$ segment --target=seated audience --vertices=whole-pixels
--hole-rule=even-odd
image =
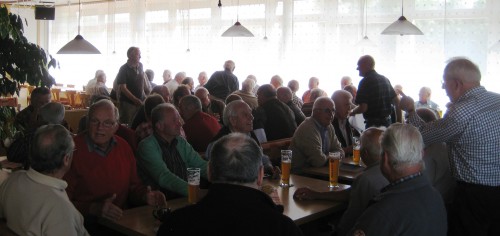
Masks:
[[[277,96],[278,100],[279,100],[285,104],[291,109],[294,114],[295,118],[295,121],[298,127],[303,121],[304,121],[306,117],[299,107],[294,103],[293,102],[292,92],[290,88],[286,87],[281,87],[277,89]]]
[[[194,93],[194,82],[193,78],[189,77],[185,77],[187,78],[184,78],[182,82],[180,83],[187,86],[188,87],[191,94],[192,96]]]
[[[0,187],[0,218],[5,218],[8,228],[18,235],[89,235],[83,225],[84,221],[83,217],[69,200],[65,190],[68,184],[62,178],[69,169],[72,161],[72,155],[75,146],[69,131],[60,125],[47,125],[39,128],[34,136],[31,152],[31,168],[26,171],[20,170],[12,173]]]
[[[422,176],[423,166],[422,156],[423,140],[418,129],[410,125],[397,123],[390,126],[383,134],[381,142],[383,152],[380,164],[381,172],[390,184],[381,190],[381,193],[372,199],[372,203],[357,220],[349,235],[447,235],[447,214],[441,196],[431,185],[426,177]]]
[[[163,85],[165,85],[172,80],[171,73],[171,71],[169,70],[164,70],[162,77],[163,79]]]
[[[311,116],[314,102],[317,98],[327,96],[327,94],[322,90],[318,88],[316,88],[311,90],[310,91],[309,102],[304,102],[303,106],[302,106],[301,110],[307,118]]]
[[[175,75],[174,79],[172,79],[163,85],[167,86],[168,89],[172,97],[173,95],[179,86],[186,77],[186,73],[184,72],[179,72]]]
[[[173,103],[176,108],[180,107],[179,106],[180,100],[184,97],[191,94],[188,86],[184,85],[179,85],[177,89],[174,91],[173,96]]]
[[[234,92],[232,93],[239,96],[249,105],[251,109],[256,109],[258,106],[257,98],[253,92],[252,91],[255,86],[255,81],[252,79],[248,79],[247,77],[242,83],[242,89]]]
[[[196,90],[201,87],[202,87],[207,83],[208,79],[208,77],[205,71],[203,71],[199,73],[198,80],[199,84],[196,86],[195,90]]]
[[[255,85],[252,90],[252,93],[256,95],[259,87],[261,87],[257,84],[257,80],[255,76],[255,75],[250,74],[250,75],[247,76],[247,79],[250,79],[254,81],[255,83]]]
[[[153,132],[151,120],[151,113],[152,111],[156,106],[165,102],[161,96],[157,94],[155,94],[147,97],[144,103],[144,115],[146,120],[140,124],[139,124],[135,130],[135,133],[137,137],[137,141],[139,142],[145,138],[151,135]]]
[[[89,95],[91,99],[95,99],[95,97],[100,96],[105,96],[109,97],[111,95],[110,94],[106,85],[106,74],[102,71],[96,75],[96,83],[87,87],[86,88],[86,94],[88,94]]]
[[[171,215],[159,229],[158,235],[232,235],[236,234],[251,235],[302,235],[301,231],[290,218],[284,216],[272,199],[259,189],[262,184],[264,173],[261,160],[262,152],[257,143],[245,134],[229,134],[217,141],[212,151],[212,158],[209,163],[209,179],[212,183],[207,194],[199,203],[174,211]]]
[[[441,118],[440,114],[441,108],[440,110],[439,105],[430,100],[431,96],[431,89],[428,87],[422,87],[419,92],[419,100],[415,102],[415,109],[422,108],[427,108],[432,109],[439,118]]]
[[[145,183],[150,184],[153,188],[158,189],[167,194],[169,199],[188,195],[187,170],[188,167],[196,167],[201,169],[201,176],[206,178],[206,168],[207,164],[184,138],[179,136],[181,128],[180,116],[175,107],[170,104],[160,104],[152,110],[152,117],[153,135],[151,135],[140,142],[137,153],[137,167],[141,177]]]
[[[51,93],[49,88],[43,87],[37,87],[32,91],[31,95],[30,104],[25,108],[19,112],[16,116],[14,121],[16,126],[21,126],[25,132],[29,132],[36,128],[37,120],[37,116],[39,111],[42,106],[46,104],[51,102]]]
[[[308,84],[309,90],[308,90],[303,94],[302,99],[303,103],[307,103],[311,102],[311,100],[310,98],[312,89],[314,89],[318,88],[319,84],[319,79],[315,77],[311,77]],[[313,100],[312,102],[314,102]]]
[[[189,95],[182,98],[180,102],[179,109],[180,114],[185,123],[182,126],[185,132],[187,140],[197,152],[205,152],[206,148],[213,138],[219,131],[221,127],[217,120],[213,117],[202,111],[202,106],[200,101],[195,95]]]
[[[342,156],[344,156],[341,145],[336,136],[332,123],[334,116],[335,106],[333,101],[327,97],[320,97],[315,102],[313,108],[312,116],[307,118],[297,129],[294,134],[290,146],[293,155],[292,168],[292,173],[300,173],[304,167],[318,167],[326,165],[328,162],[328,156],[329,152],[340,151]]]
[[[335,113],[334,118],[332,124],[335,130],[335,133],[345,153],[352,156],[353,150],[353,136],[359,137],[359,134],[351,126],[348,119],[349,112],[354,105],[352,102],[352,95],[348,92],[344,90],[338,90],[333,93],[332,98],[335,104]]]
[[[264,126],[265,133],[268,141],[292,137],[294,132],[297,127],[295,121],[295,117],[292,110],[286,105],[278,100],[277,97],[276,91],[271,85],[267,84],[261,86],[257,92],[257,96],[259,105],[258,109],[260,117]]]
[[[274,89],[278,89],[278,88],[283,86],[283,82],[282,78],[278,75],[275,75],[271,78],[270,83],[274,88]]]
[[[298,108],[301,109],[303,104],[303,102],[296,94],[296,93],[299,89],[299,82],[296,80],[290,80],[288,84],[288,87],[291,89],[293,97],[292,98],[292,102],[297,105]]]
[[[97,223],[100,217],[115,220],[121,218],[124,209],[145,204],[156,206],[166,204],[164,195],[157,191],[152,191],[142,184],[137,174],[136,162],[133,151],[126,141],[119,137],[114,135],[119,126],[118,122],[119,114],[117,109],[110,100],[102,100],[89,107],[87,131],[78,135],[74,138],[75,146],[71,168],[64,177],[68,184],[67,192],[70,199],[76,207],[85,217],[85,226],[91,235],[107,235],[106,229]]]
[[[345,235],[353,226],[357,219],[369,205],[371,199],[379,193],[381,189],[389,184],[381,172],[379,164],[381,156],[380,155],[382,151],[380,143],[380,138],[384,130],[377,128],[370,128],[362,133],[360,141],[361,145],[360,151],[362,160],[367,166],[363,173],[355,179],[351,187],[342,191],[317,192],[307,188],[298,188],[294,194],[294,199],[305,200],[320,200],[343,201],[349,201],[349,204],[336,228],[337,236]]]
[[[223,115],[225,107],[225,103],[217,99],[214,99],[210,98],[210,96],[209,92],[206,88],[202,87],[195,91],[195,96],[199,98],[202,104],[202,111],[209,114],[213,116],[217,119],[220,124],[223,124]]]
[[[143,104],[142,104],[139,110],[135,115],[131,125],[130,128],[134,130],[136,129],[138,125],[146,121],[145,105]],[[170,97],[170,93],[167,87],[163,85],[159,85],[152,88],[151,94],[157,94],[161,96],[165,102],[169,103],[171,101]]]

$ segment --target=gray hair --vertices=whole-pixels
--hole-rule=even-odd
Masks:
[[[91,127],[90,126],[88,123],[93,116],[93,115],[98,108],[105,107],[113,110],[114,116],[114,121],[118,122],[119,120],[119,113],[117,108],[113,103],[113,102],[107,99],[103,99],[96,102],[90,106],[87,117],[87,127]]]
[[[438,118],[434,110],[432,110],[428,108],[423,107],[421,108],[416,109],[416,114],[423,120],[427,123],[430,122],[437,120]]]
[[[444,70],[444,78],[453,79],[457,79],[463,82],[474,83],[479,83],[481,80],[481,73],[477,65],[468,59],[461,57],[456,57],[449,60],[447,65]]]
[[[236,100],[227,104],[223,112],[223,124],[228,127],[231,128],[230,117],[236,117],[237,115],[237,111],[238,105],[243,104],[247,104],[242,100]]]
[[[368,156],[363,156],[363,161],[374,162],[380,160],[380,156],[381,156],[383,152],[382,149],[380,142],[380,137],[384,131],[383,129],[374,127],[370,127],[362,133],[360,139],[361,147],[360,147],[363,154],[365,150]],[[368,165],[371,163],[364,163]]]
[[[201,102],[199,98],[193,95],[188,95],[183,97],[182,97],[179,104],[182,104],[183,107],[192,110],[197,111],[201,111],[202,109],[202,107]]]
[[[65,109],[63,105],[59,103],[55,102],[50,102],[41,107],[38,115],[40,120],[42,124],[61,124],[64,118],[65,114]]]
[[[408,167],[418,165],[422,165],[422,153],[424,146],[422,137],[417,128],[411,125],[407,124],[396,123],[388,127],[384,132],[381,143],[383,150],[387,153],[391,167],[394,171],[399,172]]]
[[[67,129],[61,125],[57,124],[52,124],[39,127],[35,133],[29,159],[31,168],[41,173],[53,173],[63,166],[64,157],[72,153],[75,146],[71,135]]]
[[[312,89],[310,93],[310,100],[313,101],[320,97],[322,97],[326,95],[326,94],[322,89],[316,88],[314,89]]]
[[[169,103],[163,103],[158,105],[154,108],[153,109],[151,113],[152,126],[155,131],[156,129],[156,124],[161,121],[165,119],[166,115],[167,112],[171,110],[173,111],[177,111],[177,110],[174,105],[173,105]]]
[[[242,83],[242,91],[249,93],[252,93],[253,88],[254,88],[256,83],[253,79],[249,78],[245,79]]]
[[[231,133],[231,134],[224,136],[214,143],[211,153],[211,158],[209,162],[210,180],[214,183],[220,183],[243,184],[254,183],[258,178],[260,169],[262,165],[262,152],[258,144],[251,138],[245,134],[237,133]]]

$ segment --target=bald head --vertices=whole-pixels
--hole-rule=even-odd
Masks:
[[[278,75],[274,75],[271,79],[270,83],[275,89],[279,89],[278,88],[283,86],[283,82],[282,78]]]
[[[262,105],[267,101],[276,97],[276,91],[273,86],[269,84],[265,84],[265,85],[260,86],[257,92],[258,103],[260,107]]]
[[[316,77],[311,77],[309,80],[309,85],[308,83],[309,89],[311,89],[318,88],[319,84],[319,79]]]
[[[370,166],[379,162],[382,154],[382,150],[380,142],[380,138],[384,131],[379,128],[371,127],[363,132],[360,139],[360,143],[361,147],[360,146],[361,157],[364,163],[368,166]]]
[[[353,84],[352,83],[352,81],[350,77],[348,76],[343,76],[341,79],[341,88],[343,89],[345,86]]]
[[[286,87],[281,87],[277,89],[277,98],[282,102],[286,104],[287,103],[292,100],[292,90],[290,88]]]
[[[322,89],[316,88],[314,89],[312,89],[310,95],[310,100],[313,101],[314,101],[320,97],[322,97],[326,96],[326,94]]]
[[[294,93],[298,91],[299,89],[299,82],[296,80],[290,80],[288,84],[288,86],[291,90]]]
[[[359,75],[361,76],[365,76],[369,71],[374,70],[375,66],[375,62],[372,56],[368,55],[366,55],[359,58],[357,65],[357,70],[359,71]]]
[[[161,96],[164,100],[166,102],[170,102],[170,93],[169,88],[163,85],[157,85],[152,89],[151,94],[157,94]]]
[[[235,68],[235,64],[234,61],[230,60],[229,60],[225,62],[223,67],[225,71],[228,71],[233,72]]]

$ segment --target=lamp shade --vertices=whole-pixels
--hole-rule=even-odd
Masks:
[[[238,21],[236,21],[236,23],[224,32],[221,36],[224,37],[254,37],[254,35]]]
[[[101,54],[99,50],[90,43],[84,39],[81,35],[78,34],[74,39],[69,42],[58,51],[57,54]]]
[[[399,19],[387,27],[381,34],[388,35],[402,35],[400,36],[407,35],[423,35],[423,32],[410,22],[403,16],[402,15]]]

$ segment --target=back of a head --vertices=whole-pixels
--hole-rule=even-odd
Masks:
[[[382,149],[388,154],[389,162],[393,170],[400,172],[404,170],[405,168],[417,165],[422,165],[422,151],[424,146],[422,137],[417,128],[409,124],[394,123],[384,131],[381,141]]]
[[[201,111],[202,109],[202,107],[201,102],[199,98],[193,95],[188,95],[181,98],[180,103],[182,105],[183,109],[187,109],[191,111]]]
[[[378,128],[374,127],[370,127],[362,133],[360,139],[361,149],[363,161],[368,166],[379,161],[382,154],[382,149],[380,141],[380,138],[385,130]],[[366,150],[366,155],[364,154]]]
[[[177,89],[174,91],[173,96],[174,104],[178,105],[180,101],[181,98],[187,95],[190,95],[190,91],[188,87],[185,85],[179,85]]]
[[[277,98],[281,101],[285,103],[287,103],[292,100],[293,95],[292,94],[292,90],[288,87],[281,87],[277,89]]]
[[[416,112],[419,117],[427,123],[430,122],[437,120],[439,118],[435,115],[437,114],[432,110],[428,108],[423,107],[421,108],[416,109]]]
[[[341,79],[341,88],[343,89],[345,86],[353,84],[352,83],[352,79],[348,76],[343,76]]]
[[[104,71],[99,69],[100,70],[96,70],[94,78],[96,78],[102,73],[104,73]]]
[[[231,94],[227,96],[225,100],[225,103],[226,105],[233,101],[239,100],[243,100],[242,99],[239,95],[235,94]]]
[[[310,99],[311,101],[315,101],[317,98],[326,96],[326,94],[322,89],[316,88],[314,89],[312,89],[310,93]]]
[[[39,113],[38,113],[41,124],[61,124],[64,118],[65,113],[65,109],[63,105],[59,103],[55,102],[50,102],[41,107]]]
[[[257,83],[257,80],[255,75],[250,74],[250,75],[247,76],[247,79],[251,79],[254,80],[255,83]]]
[[[167,115],[168,111],[177,111],[177,110],[174,105],[173,105],[169,103],[162,103],[153,108],[151,112],[151,117],[152,125],[153,129],[156,129],[156,123],[161,122],[165,117]]]
[[[449,60],[444,70],[444,75],[446,79],[457,79],[465,83],[471,83],[479,85],[481,80],[481,73],[477,65],[471,61],[465,58],[457,57],[458,58],[453,58]]]
[[[352,100],[352,94],[345,90],[337,90],[332,94],[331,99],[335,102],[336,106],[339,102],[340,101],[342,101],[347,98],[351,98]]]
[[[282,86],[283,85],[283,81],[281,77],[279,75],[275,75],[271,78],[270,83],[270,84],[274,86],[276,89]]]
[[[297,92],[299,88],[299,82],[296,80],[291,80],[289,81],[287,86],[293,91],[291,92]]]
[[[248,105],[242,100],[236,100],[228,103],[223,112],[223,124],[228,127],[231,127],[230,118],[231,117],[235,117],[237,116],[237,112],[240,106],[244,106],[248,107]]]
[[[258,178],[260,169],[262,165],[262,152],[258,144],[251,138],[247,135],[239,133],[232,133],[219,139],[214,145],[211,152],[211,158],[209,162],[209,180],[213,183],[247,184],[255,183]]]
[[[154,79],[154,75],[155,75],[153,70],[151,69],[147,69],[146,68],[145,73],[147,76],[150,82],[151,80],[151,83]]]
[[[260,95],[264,96],[264,98],[269,99],[275,97],[276,97],[276,91],[272,85],[268,84],[263,84],[265,85],[260,86],[257,93],[258,93],[260,97]]]
[[[189,77],[187,77],[183,79],[181,83],[181,84],[188,85],[193,84],[194,82],[193,78]]]
[[[56,124],[49,125],[44,125],[37,129],[33,141],[30,152],[30,166],[39,173],[53,173],[63,166],[63,160],[65,156],[72,153],[74,149],[74,143],[71,135],[67,129],[60,125]]]
[[[179,72],[175,75],[174,79],[180,84],[186,77],[186,73],[184,72]]]
[[[167,86],[163,85],[158,85],[152,88],[151,94],[158,94],[163,97],[166,103],[170,98],[170,91],[169,91]]]
[[[50,94],[50,89],[46,87],[38,87],[34,89],[31,94],[31,99],[38,99],[38,96],[42,96],[45,95]]]
[[[246,92],[247,93],[252,93],[253,88],[254,88],[256,83],[255,82],[253,79],[248,78],[246,79],[242,82],[242,91]]]
[[[223,67],[225,71],[228,71],[233,72],[235,68],[235,63],[231,60],[229,60],[225,62]]]
[[[157,94],[152,94],[147,97],[144,103],[144,107],[146,118],[149,119],[151,118],[151,112],[156,106],[165,102],[162,96]]]
[[[357,93],[357,88],[353,85],[348,85],[346,86],[342,89],[348,92],[354,97]]]

